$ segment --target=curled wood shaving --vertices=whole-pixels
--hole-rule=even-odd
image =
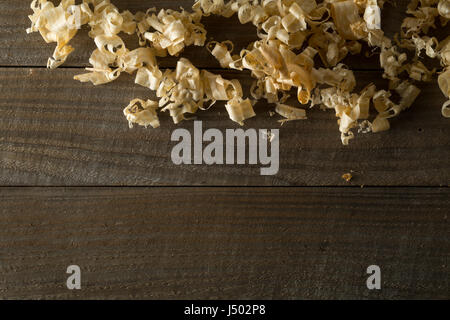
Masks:
[[[35,32],[39,32],[43,38],[47,43],[56,42],[57,45],[53,54],[48,60],[47,67],[52,69],[56,68],[64,63],[71,52],[73,52],[74,48],[68,44],[77,32],[77,28],[73,23],[74,17],[69,9],[74,3],[74,1],[66,0],[62,1],[56,8],[52,2],[44,0],[34,0],[31,4],[31,8],[35,14],[29,16],[32,23],[30,28],[27,29],[27,33]]]
[[[440,0],[438,6],[438,11],[441,16],[447,19],[450,19],[450,1],[448,0]]]
[[[275,108],[275,112],[279,114],[285,118],[285,120],[281,120],[281,122],[283,122],[295,120],[302,120],[307,118],[306,115],[306,111],[303,109],[297,108],[287,105],[279,103],[278,103]]]
[[[127,119],[129,123],[130,128],[132,128],[134,123],[143,126],[147,127],[149,125],[157,129],[160,125],[159,119],[157,115],[158,102],[149,100],[145,101],[138,99],[133,99],[130,103],[124,110],[124,114]]]
[[[438,73],[438,85],[448,100],[450,93],[450,36],[441,42],[427,33],[439,25],[446,26],[450,15],[450,0],[411,0],[398,35],[392,40],[385,36],[381,26],[382,18],[381,13],[385,0],[195,0],[190,11],[151,8],[144,12],[121,11],[108,0],[62,0],[58,6],[47,0],[32,0],[31,26],[26,32],[39,32],[47,43],[56,42],[56,48],[48,63],[48,68],[56,68],[65,62],[74,49],[69,43],[81,27],[87,26],[96,46],[89,60],[91,65],[86,73],[75,76],[76,80],[101,85],[115,80],[123,73],[136,74],[135,83],[155,91],[158,101],[135,99],[125,108],[124,113],[130,124],[159,127],[158,113],[167,110],[174,122],[178,123],[197,111],[210,108],[218,101],[224,101],[230,119],[242,125],[245,120],[255,116],[253,105],[261,98],[275,104],[274,111],[284,118],[281,122],[307,118],[305,109],[285,104],[294,89],[299,104],[334,110],[344,146],[354,137],[353,129],[357,128],[359,132],[378,132],[390,129],[389,119],[411,107],[420,92],[416,82],[430,81]],[[188,59],[180,58],[174,70],[160,70],[157,60],[169,55],[178,56],[188,46],[206,46],[207,50],[218,60],[222,68],[249,70],[254,80],[249,94],[256,100],[245,98],[239,80],[228,80],[217,74],[197,69]],[[201,21],[203,16],[215,15],[227,18],[236,15],[240,22],[254,25],[259,39],[237,53],[231,41],[205,43],[207,32]],[[380,53],[380,65],[383,70],[383,77],[389,81],[389,87],[377,89],[372,83],[358,93],[354,92],[357,82],[353,73],[342,62],[347,56],[361,53],[363,42]],[[136,34],[140,47],[133,50],[127,49],[120,34]],[[420,59],[425,56],[441,61],[442,70],[429,69]],[[450,99],[442,107],[442,115],[450,118]],[[371,105],[378,115],[370,121]],[[415,52],[413,59],[408,58],[406,50]],[[401,99],[395,103],[394,95]]]
[[[144,38],[148,40],[152,46],[157,50],[159,56],[165,56],[167,53],[173,56],[179,54],[185,47],[190,45],[203,46],[206,39],[206,31],[200,22],[201,16],[198,11],[193,13],[189,13],[183,10],[179,11],[169,10],[162,10],[156,15],[153,11],[157,10],[148,10],[146,20],[149,30],[144,33]]]
[[[243,126],[243,121],[256,115],[253,109],[250,99],[245,99],[244,101],[241,97],[236,97],[228,101],[225,106],[229,115],[232,120]]]

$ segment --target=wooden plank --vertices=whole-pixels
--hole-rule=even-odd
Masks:
[[[277,176],[260,176],[260,165],[189,165],[175,166],[171,160],[171,152],[176,143],[170,141],[173,130],[183,127],[193,132],[193,121],[186,121],[177,126],[165,113],[161,117],[161,129],[130,128],[121,112],[132,98],[152,98],[152,91],[134,84],[131,76],[125,75],[114,83],[98,87],[72,80],[73,75],[82,71],[72,69],[58,70],[9,68],[0,70],[0,169],[0,184],[5,185],[49,186],[54,185],[285,185],[329,186],[350,185],[341,178],[342,174],[352,171],[354,178],[349,184],[387,186],[398,185],[434,186],[448,185],[450,178],[450,128],[447,120],[441,116],[440,107],[444,100],[435,83],[424,85],[422,93],[413,107],[394,120],[390,131],[377,134],[360,134],[346,147],[341,144],[334,112],[314,109],[308,111],[309,120],[289,122],[280,127],[277,116],[270,117],[267,112],[274,107],[260,101],[255,108],[258,116],[246,122],[245,128],[280,128],[280,168]],[[230,120],[222,104],[218,104],[209,110],[198,113],[198,120],[202,120],[204,129],[217,128],[225,134],[225,129],[240,127]],[[224,72],[224,77],[240,79],[246,91],[252,80],[244,73]],[[357,72],[361,85],[381,78],[379,73]],[[376,80],[381,89],[385,80]]]
[[[450,192],[448,188],[168,188],[1,188],[0,196],[0,298],[40,298],[179,299],[331,299],[377,298],[390,299],[421,298],[450,299],[449,265],[450,249],[448,212]],[[78,264],[82,271],[82,290],[70,291],[65,288],[67,265]],[[366,286],[366,267],[374,264],[381,268],[382,290],[369,291]]]
[[[3,1],[0,5],[0,66],[45,66],[54,49],[54,44],[46,44],[38,33],[28,35],[24,32],[30,23],[28,17],[32,12],[29,6],[31,0],[17,0],[13,2]],[[236,17],[228,19],[212,16],[204,18],[204,23],[208,31],[208,38],[220,41],[231,40],[235,43],[235,47],[240,50],[256,39],[256,30],[251,24],[241,25]],[[181,6],[188,9],[192,6],[193,1],[189,0],[172,1],[172,0],[146,2],[139,0],[116,0],[112,2],[122,10],[128,9],[133,12],[144,11],[150,6],[154,6],[159,9],[164,8],[177,9]],[[69,58],[64,66],[87,66],[90,55],[94,48],[94,43],[87,35],[87,29],[83,29],[71,43],[77,49]],[[395,6],[387,5],[383,13],[383,29],[390,37],[399,30],[400,24],[405,15],[405,4],[409,1],[397,1]],[[181,55],[191,60],[197,66],[203,68],[216,68],[220,67],[218,63],[208,52],[206,48],[190,47]],[[344,61],[350,68],[360,70],[379,69],[379,64],[377,56],[366,58],[362,56],[352,56]],[[160,65],[164,67],[174,67],[177,58],[160,59]],[[129,48],[134,48],[137,44],[133,37],[126,37]],[[366,46],[363,51],[372,52]]]

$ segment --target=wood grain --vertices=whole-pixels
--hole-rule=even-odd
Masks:
[[[54,44],[46,44],[38,33],[27,35],[24,31],[31,25],[28,17],[32,12],[29,6],[31,2],[30,0],[16,0],[13,5],[7,1],[0,2],[0,66],[45,66],[54,49]],[[240,50],[256,39],[256,30],[251,24],[241,25],[236,17],[229,19],[212,16],[202,20],[208,31],[208,40],[214,39],[218,41],[231,40],[235,43],[235,48]],[[149,2],[138,0],[113,0],[112,2],[122,10],[130,10],[131,12],[144,11],[150,7],[177,9],[181,6],[188,10],[195,1],[189,0],[177,0],[153,1]],[[87,35],[87,28],[83,28],[71,43],[76,49],[64,66],[87,66],[89,57],[95,46],[92,40]],[[383,30],[390,36],[399,31],[400,24],[405,16],[405,7],[408,0],[394,1],[392,5],[387,4],[383,12]],[[182,55],[192,61],[197,67],[206,68],[216,68],[220,67],[218,63],[208,52],[205,48],[197,47],[190,47]],[[362,56],[352,56],[344,61],[350,68],[360,70],[379,69],[379,63],[376,55],[366,59]],[[160,65],[164,67],[174,67],[178,58],[172,57],[159,60]],[[128,47],[132,49],[138,45],[134,37],[125,37]],[[450,32],[449,28],[436,31],[444,36]],[[372,52],[365,46],[363,52]]]
[[[309,186],[330,185],[348,185],[340,175],[353,171],[352,185],[417,185],[432,186],[447,185],[450,181],[450,128],[447,120],[441,116],[440,107],[444,100],[435,83],[424,85],[422,94],[412,108],[393,121],[391,130],[380,134],[358,134],[348,147],[341,146],[335,115],[331,111],[309,110],[309,120],[286,123],[280,132],[280,172],[275,176],[260,176],[259,166],[193,165],[175,166],[169,156],[176,143],[171,141],[171,132],[177,128],[193,129],[192,120],[176,126],[167,115],[162,115],[162,124],[160,129],[129,128],[121,111],[132,98],[152,98],[151,90],[134,85],[132,76],[124,76],[113,84],[97,87],[72,80],[73,75],[83,71],[75,69],[58,70],[9,68],[0,71],[0,183],[4,185],[305,185]],[[207,111],[198,113],[198,119],[203,121],[204,129],[215,128],[222,130],[240,127],[229,119],[221,103]],[[269,117],[268,112],[273,107],[261,102],[256,107],[257,117],[246,122],[246,128],[279,128],[278,117]],[[381,79],[380,73],[357,72],[361,86],[375,79]],[[247,89],[251,81],[246,73],[224,72],[226,78],[238,78]],[[376,80],[377,85],[386,85],[384,80]]]
[[[450,249],[448,212],[450,189],[428,188],[146,188],[1,188],[0,196],[0,298],[35,298],[60,299],[64,298],[157,299],[284,299],[422,298],[450,299],[449,265]],[[82,270],[82,291],[68,291],[65,286],[67,265],[78,264]],[[367,267],[373,264],[380,266],[382,273],[382,291],[371,291],[366,288]]]

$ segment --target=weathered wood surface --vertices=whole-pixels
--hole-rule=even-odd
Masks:
[[[30,25],[28,17],[32,12],[30,8],[31,0],[17,0],[13,2],[7,1],[0,1],[0,66],[46,66],[48,57],[52,55],[55,44],[46,44],[38,33],[27,35],[25,31]],[[256,39],[256,30],[251,24],[241,25],[236,17],[229,19],[213,16],[204,18],[203,22],[208,31],[208,40],[214,39],[218,41],[231,40],[235,43],[236,50],[243,48]],[[121,0],[111,1],[122,10],[129,10],[134,13],[138,11],[146,11],[149,7],[177,9],[181,6],[188,10],[195,1],[189,0],[174,1],[170,0],[161,1]],[[71,43],[77,49],[69,58],[65,66],[87,66],[89,57],[95,46],[92,39],[87,36],[87,29],[84,28]],[[383,12],[383,30],[390,36],[399,31],[400,24],[405,15],[405,4],[409,1],[395,1],[393,5],[387,4]],[[220,65],[208,52],[206,48],[190,47],[181,55],[191,60],[197,66],[203,68],[216,68]],[[380,69],[377,55],[367,59],[362,56],[353,56],[343,61],[353,69]],[[166,58],[160,60],[160,65],[166,67],[174,67],[177,58]],[[133,37],[127,37],[130,48],[137,45]],[[365,47],[364,52],[372,51]]]
[[[182,188],[1,188],[0,196],[0,298],[108,298],[193,299],[372,298],[450,298],[449,266],[450,250],[448,211],[450,194],[447,188]],[[69,292],[65,286],[67,265],[78,264],[82,271],[82,290]],[[374,264],[380,266],[382,274],[382,291],[369,291],[366,286],[366,267]]]
[[[164,115],[161,129],[129,128],[121,111],[133,97],[152,98],[152,92],[133,84],[133,78],[126,75],[110,85],[95,87],[72,80],[73,75],[83,72],[94,45],[84,29],[73,41],[76,50],[62,70],[43,70],[55,44],[45,44],[39,34],[26,35],[30,0],[0,1],[0,72],[0,185],[7,186],[0,189],[0,298],[111,298],[206,299],[287,298],[449,298],[449,223],[450,135],[449,122],[439,114],[444,99],[435,82],[422,86],[423,92],[412,108],[393,121],[391,131],[378,134],[358,134],[348,147],[341,146],[335,117],[331,111],[310,110],[308,120],[286,123],[281,130],[279,175],[272,177],[259,176],[259,166],[174,166],[170,159],[172,130],[180,127],[192,130],[192,121],[176,126]],[[253,26],[209,16],[205,21],[209,39],[234,41],[238,49],[255,39]],[[189,48],[182,54],[199,67],[212,69],[228,78],[237,78],[248,88],[250,81],[249,74],[218,70],[219,65],[204,48]],[[18,186],[135,186],[140,185],[226,185],[245,186],[269,185],[323,186],[319,188],[184,188],[162,187],[145,188],[127,187],[13,187]],[[205,128],[238,128],[228,117],[221,103],[198,115]],[[165,8],[190,7],[193,1],[168,1],[114,0],[120,9],[143,10],[150,6]],[[392,36],[400,26],[406,1],[395,1],[396,6],[387,5],[383,13],[384,30]],[[268,117],[271,106],[261,102],[256,107],[257,117],[248,121],[246,128],[278,128],[277,117]],[[66,267],[78,263],[82,269],[83,290],[71,292],[65,288]],[[382,269],[382,291],[369,291],[366,287],[366,267],[377,263]],[[353,70],[378,70],[378,58],[353,57],[345,61]],[[357,71],[362,86],[373,80],[381,88],[387,85],[378,72]],[[325,186],[409,186],[398,188],[362,188],[324,187]],[[160,59],[162,67],[174,67],[177,58]],[[351,171],[354,179],[348,184],[340,177]],[[448,28],[437,31],[448,35]]]
[[[448,185],[450,178],[450,127],[447,120],[440,115],[440,106],[444,100],[434,83],[424,85],[422,94],[412,108],[393,121],[391,131],[377,134],[358,134],[348,147],[342,146],[334,112],[316,109],[310,110],[308,120],[285,123],[280,132],[280,172],[275,176],[260,176],[259,165],[246,166],[206,165],[173,165],[170,156],[175,143],[171,141],[171,132],[177,128],[186,128],[193,132],[193,122],[189,120],[175,126],[168,115],[163,115],[160,129],[129,128],[122,111],[132,98],[152,98],[151,90],[135,85],[132,76],[124,76],[114,83],[98,87],[73,81],[72,77],[83,70],[71,69],[50,71],[45,69],[8,68],[0,71],[0,184],[5,185],[310,185],[349,185],[340,176],[347,172],[353,172],[352,185],[418,185],[435,186]],[[198,119],[203,121],[204,128],[217,128],[221,130],[240,127],[229,119],[222,103],[207,111],[198,113]],[[246,128],[279,128],[278,116],[269,117],[270,106],[260,102],[255,108],[259,116],[246,122]],[[381,77],[379,73],[357,72],[361,85]],[[251,79],[245,74],[227,71],[223,74],[228,78],[238,78],[247,88]],[[385,80],[380,80],[377,84],[383,85]]]

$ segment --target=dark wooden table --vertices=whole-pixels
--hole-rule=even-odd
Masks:
[[[192,131],[192,121],[174,126],[168,116],[162,116],[160,129],[129,128],[121,110],[134,98],[152,98],[151,91],[133,84],[132,76],[123,76],[112,84],[96,87],[71,80],[73,76],[83,72],[94,45],[84,30],[73,42],[76,51],[61,69],[50,71],[45,68],[47,58],[53,53],[54,45],[46,45],[39,34],[27,35],[29,0],[0,1],[0,219],[0,299],[33,298],[267,299],[332,298],[450,298],[449,184],[450,180],[450,122],[439,113],[444,99],[435,81],[421,86],[422,93],[412,108],[393,121],[391,131],[375,134],[360,134],[346,147],[342,147],[334,114],[316,109],[308,111],[309,120],[286,123],[280,130],[280,173],[275,176],[259,176],[259,166],[175,166],[170,159],[172,130],[179,127]],[[233,40],[239,49],[255,38],[254,27],[231,20],[209,17],[204,20],[211,39]],[[199,67],[223,74],[227,78],[239,78],[247,89],[251,81],[249,74],[223,70],[205,48],[189,48],[182,54]],[[371,81],[384,87],[377,58],[352,58],[345,61],[354,71],[361,87]],[[197,115],[206,128],[238,128],[228,117],[222,103]],[[189,7],[193,1],[166,1],[114,0],[119,9],[143,10],[150,6],[161,8]],[[403,15],[405,1],[397,1],[398,7],[388,6],[383,12],[384,29],[391,34],[397,31]],[[261,102],[255,108],[258,116],[245,122],[248,128],[276,128],[280,125],[268,115],[270,107]],[[80,265],[82,272],[82,289],[71,291],[66,288],[66,267],[72,264]],[[367,266],[379,265],[382,273],[382,290],[367,290]],[[174,67],[176,58],[160,59],[163,67]],[[340,177],[351,171],[354,178],[348,183]]]

